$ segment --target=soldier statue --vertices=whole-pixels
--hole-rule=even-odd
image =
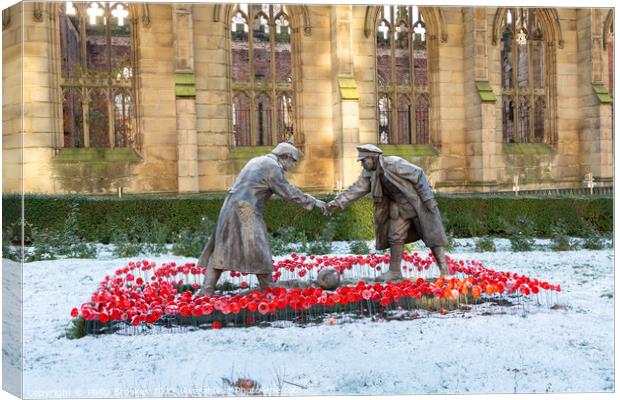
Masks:
[[[389,271],[381,275],[377,280],[386,281],[395,281],[402,280],[401,266],[404,244],[422,239],[431,250],[438,264],[441,275],[449,275],[444,248],[448,242],[436,201],[422,169],[399,157],[393,156],[383,157],[381,149],[371,144],[367,144],[357,147],[358,155],[357,161],[361,161],[363,171],[357,181],[336,196],[325,208],[325,213],[330,214],[339,208],[343,209],[368,193],[372,193],[377,250],[390,248],[391,258]]]
[[[242,169],[225,199],[215,228],[196,265],[207,268],[203,285],[198,295],[212,295],[223,270],[255,274],[262,290],[272,286],[273,265],[267,230],[263,218],[263,212],[268,200],[275,194],[308,210],[317,207],[324,211],[325,203],[303,192],[289,183],[284,174],[295,166],[300,158],[300,152],[289,143],[280,143],[269,154],[251,159]]]

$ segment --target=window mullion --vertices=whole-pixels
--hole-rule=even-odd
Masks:
[[[512,88],[513,96],[512,94],[513,110],[513,127],[514,135],[513,140],[518,143],[520,140],[520,127],[519,118],[520,106],[518,84],[518,73],[519,67],[518,52],[519,54],[518,44],[516,40],[516,31],[514,27],[516,26],[516,21],[514,19],[512,29],[513,32],[511,40],[511,45],[514,50],[512,52],[512,60],[513,64],[512,73]]]
[[[253,28],[254,22],[251,5],[248,9],[248,41],[249,67],[249,80],[250,120],[250,144],[255,146],[257,142],[257,134],[255,102],[255,97],[254,64]]]
[[[139,52],[134,44],[139,43],[136,39],[137,30],[136,27],[136,18],[132,17],[129,25],[131,41],[131,62],[130,69],[131,73],[130,80],[130,105],[132,112],[129,119],[133,122],[134,126],[132,130],[132,143],[134,147],[141,151],[142,135],[139,123],[138,122],[138,89],[137,80],[139,65],[137,54]]]
[[[528,58],[528,74],[529,102],[529,106],[528,133],[527,138],[529,142],[534,142],[535,137],[534,134],[534,126],[536,118],[536,110],[535,99],[533,66],[532,57],[533,51],[532,47],[533,41],[528,39],[528,52],[527,56]],[[530,38],[532,33],[531,24],[532,18],[528,18],[528,22],[530,25]]]
[[[398,120],[397,116],[398,110],[398,98],[396,68],[396,41],[394,36],[396,32],[395,23],[394,6],[390,6],[391,24],[389,33],[389,37],[391,46],[391,55],[390,59],[391,63],[391,91],[392,96],[390,107],[390,115],[392,132],[390,132],[391,140],[390,139],[391,144],[399,144],[393,142],[399,142]]]
[[[107,62],[107,70],[108,74],[107,81],[107,98],[108,120],[108,143],[109,147],[114,148],[115,146],[114,117],[114,108],[112,104],[113,94],[111,85],[112,85],[111,77],[112,63],[112,55],[111,32],[110,24],[111,20],[110,15],[110,4],[105,4],[105,11],[103,20],[105,29]]]
[[[80,59],[82,68],[79,78],[82,95],[82,113],[83,135],[84,147],[86,148],[90,147],[90,128],[88,116],[89,114],[89,98],[90,94],[88,89],[86,88],[87,66],[86,43],[86,18],[84,15],[85,9],[80,7],[78,15],[80,22]]]
[[[271,139],[271,143],[276,145],[277,141],[278,128],[277,113],[277,97],[276,92],[275,49],[276,42],[275,39],[275,21],[273,18],[273,5],[270,5],[270,14],[268,24],[270,30],[269,34],[270,48],[270,62],[271,84]]]
[[[409,46],[410,72],[410,89],[411,97],[409,107],[409,120],[410,125],[409,134],[409,142],[413,145],[415,136],[415,144],[417,144],[417,131],[415,105],[417,100],[417,96],[415,82],[414,46],[415,40],[415,34],[413,30],[412,8],[408,6],[407,10],[409,25],[409,30],[408,34]]]

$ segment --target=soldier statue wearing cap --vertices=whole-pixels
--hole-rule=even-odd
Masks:
[[[300,157],[300,151],[288,143],[279,143],[270,154],[253,158],[242,169],[225,199],[215,228],[197,263],[198,266],[206,267],[207,271],[203,285],[198,295],[212,294],[223,270],[256,274],[262,289],[272,286],[272,274],[273,270],[271,249],[269,245],[267,231],[263,218],[263,211],[270,197],[275,194],[308,210],[318,206],[325,211],[325,203],[303,192],[288,182],[284,173],[295,166]]]
[[[329,214],[339,208],[343,209],[351,203],[369,193],[373,194],[374,218],[377,251],[390,248],[391,260],[389,271],[381,275],[380,280],[391,281],[402,280],[401,266],[404,244],[422,239],[431,250],[437,261],[442,275],[449,275],[444,249],[448,242],[436,202],[425,175],[421,168],[395,156],[382,157],[382,150],[370,143],[357,147],[359,154],[357,160],[362,162],[363,170],[357,181],[336,196],[334,200],[328,203],[324,213]]]

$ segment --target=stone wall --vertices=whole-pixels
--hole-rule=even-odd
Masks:
[[[293,49],[294,57],[302,68],[298,70],[300,83],[297,99],[298,103],[297,114],[299,119],[304,142],[303,150],[305,154],[304,160],[294,172],[292,176],[292,182],[307,189],[319,191],[332,191],[335,185],[334,170],[334,142],[340,136],[332,120],[332,102],[333,90],[331,48],[331,6],[314,5],[308,7],[312,26],[311,34],[306,33],[300,26],[301,18],[301,9],[297,7],[297,25],[293,29],[299,31],[296,44]]]
[[[562,37],[545,36],[546,56],[545,63],[546,87],[556,94],[556,103],[548,102],[546,112],[550,114],[549,121],[552,124],[547,126],[547,145],[533,144],[502,144],[502,123],[500,43],[489,46],[489,60],[490,82],[498,98],[495,109],[496,139],[496,153],[497,187],[508,191],[512,186],[514,176],[519,176],[520,188],[570,187],[579,184],[580,179],[578,151],[578,130],[580,111],[577,102],[577,73],[576,54],[577,48],[575,18],[575,9],[557,9],[559,20],[557,28],[561,30]],[[488,9],[487,24],[492,25],[495,15],[495,9]],[[493,32],[489,31],[489,42]],[[555,28],[548,25],[549,30]]]
[[[134,192],[177,192],[177,127],[176,118],[173,34],[172,23],[172,6],[165,4],[150,3],[149,8],[150,22],[147,27],[144,23],[138,22],[138,40],[139,80],[138,84],[142,148],[141,155],[143,160],[134,167],[127,191]]]
[[[576,152],[580,157],[581,165],[580,172],[582,176],[589,173],[593,174],[595,181],[601,181],[609,180],[613,173],[613,147],[611,119],[611,104],[603,104],[593,89],[594,85],[606,85],[609,81],[606,65],[608,55],[603,52],[602,45],[604,38],[603,23],[608,11],[607,9],[596,9],[591,11],[587,10],[579,10],[576,17],[578,49],[577,53],[578,63],[578,104],[582,114]]]
[[[430,76],[436,80],[435,88],[437,95],[435,102],[431,104],[434,119],[439,122],[435,136],[435,142],[440,146],[441,154],[441,159],[438,167],[440,171],[436,178],[437,187],[444,191],[463,190],[468,180],[467,161],[467,126],[470,122],[466,118],[464,105],[466,101],[465,93],[467,88],[465,80],[465,55],[463,49],[465,37],[463,12],[461,8],[455,7],[447,7],[442,9],[444,17],[445,29],[448,36],[446,42],[441,42],[439,33],[442,27],[437,26],[435,42],[438,49],[436,57],[432,57],[431,61],[437,66],[438,72]],[[468,19],[466,24],[472,24]]]
[[[23,173],[26,192],[68,193],[111,193],[121,186],[128,192],[201,192],[226,190],[245,163],[253,156],[268,153],[269,148],[233,148],[232,137],[229,38],[228,22],[230,5],[202,4],[182,5],[148,4],[149,24],[142,19],[146,7],[137,3],[133,7],[136,28],[138,119],[141,142],[137,152],[71,149],[62,149],[62,109],[59,85],[58,25],[52,5],[45,5],[43,19],[34,19],[34,2],[13,6],[11,23],[3,31],[3,191],[19,191],[21,156],[20,115],[21,25],[20,11],[24,8],[24,50]],[[611,104],[601,104],[591,85],[609,82],[606,54],[602,49],[603,21],[609,10],[563,8],[555,10],[559,21],[553,27],[556,37],[547,46],[547,82],[557,94],[556,102],[548,105],[552,131],[547,144],[506,145],[502,143],[500,47],[492,43],[497,7],[420,7],[427,24],[431,115],[430,146],[383,146],[386,155],[397,154],[423,167],[439,191],[489,191],[511,188],[513,175],[520,175],[522,189],[581,186],[584,173],[592,172],[600,183],[612,180]],[[327,192],[350,184],[360,174],[355,148],[359,143],[377,143],[375,35],[366,35],[368,6],[289,5],[291,15],[297,138],[305,158],[290,176],[291,182],[307,190]],[[195,80],[195,95],[179,95],[175,90],[175,75],[186,72]],[[475,82],[488,81],[497,101],[481,101]],[[345,80],[355,84],[359,98],[342,98],[339,85]]]
[[[217,21],[214,21],[215,5],[194,5],[194,46],[196,61],[196,98],[200,191],[221,191],[230,187],[241,168],[251,157],[270,152],[268,148],[231,148],[232,137],[231,102],[229,83],[230,72],[228,47],[230,39],[226,21],[229,13],[229,6],[217,7]],[[333,172],[332,137],[329,105],[324,99],[330,95],[331,86],[329,82],[330,63],[325,64],[325,58],[316,57],[318,50],[329,55],[329,22],[326,18],[329,7],[313,7],[311,17],[313,22],[312,36],[305,36],[302,28],[298,7],[291,7],[293,23],[293,61],[304,65],[303,71],[299,69],[294,73],[294,83],[298,89],[296,100],[297,132],[304,139],[300,149],[304,154],[304,159],[290,177],[293,183],[311,190],[331,190]]]
[[[118,187],[124,187],[125,192],[177,192],[176,130],[171,17],[169,5],[150,5],[151,25],[140,24],[139,7],[134,7],[139,39],[136,46],[139,62],[136,69],[138,74],[138,113],[142,144],[139,154],[122,149],[62,149],[62,95],[59,88],[59,76],[58,25],[55,4],[49,3],[42,7],[43,17],[39,20],[34,18],[34,2],[21,3],[24,13],[24,43],[23,152],[24,191],[36,193],[115,193]],[[19,14],[12,18],[12,25],[3,31],[4,63],[9,67],[4,70],[13,77],[15,72],[13,65],[20,62],[20,54],[11,51],[19,40],[14,31],[19,28]],[[15,136],[11,135],[3,149],[6,162],[4,172],[15,177]],[[20,92],[8,84],[2,104],[7,107]],[[5,179],[4,191],[18,191],[19,185],[13,178]],[[4,118],[11,118],[10,124],[17,126],[19,118],[11,108]],[[5,124],[7,134],[15,132],[13,127]]]
[[[21,86],[22,82],[23,66],[21,54],[22,50],[22,33],[23,27],[21,21],[23,4],[19,3],[8,8],[9,19],[7,27],[3,29],[2,36],[3,55],[2,98],[2,149],[3,193],[14,192],[21,192],[22,176],[22,147],[23,131],[21,115],[22,91]]]

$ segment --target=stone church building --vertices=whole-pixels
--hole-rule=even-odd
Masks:
[[[442,192],[492,192],[512,189],[517,178],[521,189],[583,188],[585,175],[592,174],[598,186],[613,185],[613,78],[614,18],[612,8],[527,8],[398,6],[83,2],[21,2],[3,11],[3,192],[23,191],[33,193],[81,193],[85,194],[126,193],[189,193],[226,191],[244,164],[254,156],[267,153],[277,142],[288,141],[299,147],[305,157],[290,177],[295,185],[312,192],[334,192],[355,181],[361,170],[354,148],[362,143],[376,143],[388,155],[398,155],[425,168],[434,188]]]

